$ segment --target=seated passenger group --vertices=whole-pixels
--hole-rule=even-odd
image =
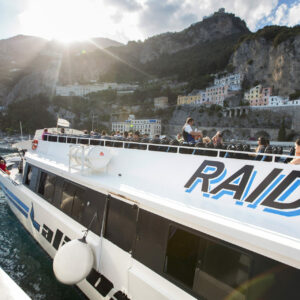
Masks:
[[[202,142],[205,146],[211,143],[214,145],[222,145],[223,143],[223,139],[222,134],[219,130],[211,139],[208,136],[204,137],[201,131],[193,130],[192,127],[194,123],[194,122],[193,118],[189,117],[188,117],[182,129],[182,137],[179,133],[177,136],[177,140],[180,142],[192,143],[193,144],[198,142]]]
[[[204,147],[214,148],[215,147],[220,149],[219,146],[223,149],[225,149],[222,133],[219,131],[211,138],[207,136],[203,137],[202,131],[193,130],[192,126],[194,125],[194,118],[188,117],[182,129],[182,133],[178,133],[176,139],[180,143],[193,144],[202,143]],[[141,135],[139,131],[131,132],[133,131],[124,131],[123,133],[119,131],[112,131],[110,135],[103,129],[100,134],[96,129],[89,134],[87,130],[83,131],[83,136],[91,138],[106,138],[104,137],[115,138],[135,142],[139,142],[143,139],[149,141],[149,134],[146,133]],[[272,149],[269,153],[268,149],[271,148],[267,139],[263,137],[258,137],[258,144],[253,154],[248,154],[248,160],[251,156],[255,160],[271,161],[272,157],[265,154],[272,154]],[[300,139],[296,139],[295,145],[290,152],[290,156],[297,156],[293,159],[284,157],[276,157],[275,162],[283,162],[293,164],[300,164]],[[232,149],[228,148],[226,149],[251,152],[249,145],[245,145],[239,144],[242,148],[241,150],[237,148]],[[45,128],[42,134],[42,138],[44,141],[49,133],[47,128]],[[0,168],[7,173],[6,168],[1,160]],[[153,140],[160,139],[160,135],[154,135]],[[60,134],[65,134],[64,128],[60,128]],[[231,157],[230,153],[226,153],[224,157]],[[276,154],[282,154],[282,149],[280,153]]]

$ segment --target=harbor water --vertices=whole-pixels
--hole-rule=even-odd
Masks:
[[[52,260],[21,225],[6,203],[4,195],[0,188],[0,267],[34,300],[46,299],[53,300],[81,300],[85,299],[82,293],[75,286],[67,286],[59,283],[54,276],[52,268]],[[7,152],[5,153],[0,153],[1,155],[5,155]]]

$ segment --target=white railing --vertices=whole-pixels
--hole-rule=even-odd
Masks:
[[[138,150],[155,151],[159,152],[172,153],[207,156],[225,158],[230,158],[250,160],[255,159],[255,157],[259,156],[263,157],[259,161],[270,162],[276,162],[276,157],[279,161],[280,158],[285,159],[290,158],[292,159],[296,157],[284,154],[263,153],[259,153],[248,151],[243,151],[223,149],[210,148],[198,147],[193,147],[185,145],[156,144],[155,143],[127,141],[115,139],[106,139],[94,137],[86,137],[63,135],[46,135],[45,141],[54,142],[73,144],[91,146],[100,146]],[[227,153],[232,154],[232,157],[223,157]],[[191,151],[186,153],[181,151],[183,148]],[[271,160],[261,160],[265,157],[271,157]],[[56,140],[49,141],[49,137],[52,138],[56,138]],[[90,142],[96,141],[100,143],[96,144]],[[74,142],[68,142],[71,138]],[[59,141],[59,139],[63,140],[65,141]],[[212,155],[213,152],[216,155]],[[83,143],[82,141],[87,141]]]

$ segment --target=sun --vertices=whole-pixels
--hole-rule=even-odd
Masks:
[[[108,14],[109,12],[103,5],[101,1],[73,0],[31,0],[28,8],[19,17],[23,33],[27,34],[40,36],[49,39],[55,39],[66,43],[78,40],[84,40],[94,36],[98,36],[105,33],[104,28],[109,31],[110,28],[113,28],[114,24],[112,24]]]

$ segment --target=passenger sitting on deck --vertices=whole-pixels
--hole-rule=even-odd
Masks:
[[[195,141],[196,143],[201,142],[203,142],[203,135],[201,131],[197,131],[197,129],[194,131],[198,133],[197,134],[195,137]]]
[[[255,151],[257,153],[264,153],[267,145],[267,140],[263,137],[259,137],[258,140],[258,145]],[[264,156],[258,155],[254,158],[254,160],[258,160],[260,161],[263,157]]]
[[[90,134],[92,137],[100,137],[100,134],[99,134],[97,129],[94,129],[94,131],[91,131]]]
[[[61,133],[60,131],[61,134],[65,134],[65,129],[63,128],[61,128]]]
[[[263,153],[265,149],[265,148],[267,145],[267,140],[263,137],[259,137],[258,140],[258,145],[255,151],[257,153]]]
[[[204,145],[206,145],[210,143],[211,143],[211,139],[207,136],[202,139]]]
[[[0,163],[0,168],[1,170],[9,175],[10,175],[10,173],[7,169],[6,164],[4,160],[1,160]]]
[[[222,134],[219,130],[212,139],[213,144],[216,145],[222,145],[223,143],[223,139]]]
[[[102,136],[106,136],[107,135],[105,130],[102,130],[101,135]]]
[[[295,158],[289,163],[292,164],[296,165],[300,164],[300,139],[297,139],[295,142],[295,156],[297,156],[297,158]]]
[[[46,135],[48,135],[48,130],[49,129],[45,128],[42,134],[42,140],[46,140]]]
[[[140,134],[139,131],[135,131],[133,135],[133,141],[135,142],[139,142],[140,138]]]
[[[199,135],[199,132],[193,131],[192,127],[190,127],[194,124],[194,120],[190,117],[188,117],[185,124],[182,129],[182,134],[185,142],[188,143],[195,143],[195,139],[194,137]]]
[[[83,130],[83,137],[90,137],[88,130]]]
[[[177,141],[179,142],[183,142],[184,140],[181,133],[178,133],[176,137]]]
[[[126,131],[124,131],[123,136],[126,140],[128,137],[128,132]]]
[[[120,137],[121,136],[120,131],[116,131],[115,135],[113,136],[116,137]]]

